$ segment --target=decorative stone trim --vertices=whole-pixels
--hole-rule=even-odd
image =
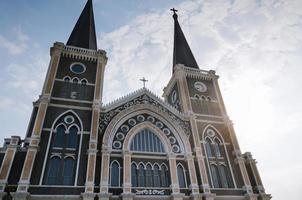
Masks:
[[[175,122],[182,128],[186,135],[190,135],[191,134],[189,122],[187,120],[188,116],[184,116],[177,110],[171,106],[164,102],[160,102],[159,100],[154,100],[147,90],[143,89],[140,93],[141,95],[122,105],[113,110],[109,111],[105,113],[101,113],[100,118],[100,123],[99,128],[101,133],[102,132],[106,129],[110,122],[116,115],[122,111],[133,107],[137,105],[144,105],[145,110],[146,109],[150,108],[151,110],[155,110],[160,113],[162,113],[169,117],[173,122]],[[168,105],[163,105],[166,104]]]
[[[77,47],[64,45],[65,44],[61,43],[59,44],[63,45],[62,56],[70,58],[79,59],[89,61],[95,61],[95,63],[98,59],[98,57],[103,56],[107,61],[106,52],[107,51],[101,50],[94,50]],[[56,42],[55,45],[57,44]]]

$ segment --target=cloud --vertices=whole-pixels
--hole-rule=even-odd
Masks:
[[[0,111],[4,112],[9,110],[10,112],[12,111],[16,112],[20,114],[20,113],[25,114],[31,111],[31,106],[29,105],[27,105],[19,101],[19,102],[14,99],[15,98],[4,97],[0,97]]]
[[[293,198],[298,199],[299,191],[295,191],[289,188],[284,189],[284,184],[291,183],[298,188],[302,186],[295,173],[298,170],[284,172],[289,163],[294,170],[301,167],[302,159],[294,156],[294,152],[300,152],[299,144],[291,145],[291,140],[301,141],[302,137],[299,133],[302,128],[301,118],[302,108],[301,103],[302,95],[299,91],[302,84],[301,74],[302,52],[302,25],[301,21],[302,7],[302,1],[291,1],[279,0],[269,1],[249,0],[215,1],[206,0],[202,1],[187,1],[175,6],[179,9],[179,21],[201,69],[215,69],[220,76],[220,85],[229,114],[233,120],[239,142],[243,151],[251,151],[259,162],[258,166],[268,193],[272,193],[275,199],[287,199],[286,194],[291,193]],[[108,102],[142,86],[138,79],[144,76],[150,81],[146,85],[159,95],[171,76],[173,39],[173,23],[171,15],[168,11],[158,10],[137,17],[124,26],[112,32],[104,34],[99,39],[108,53],[109,59],[105,74],[104,102]],[[282,184],[278,184],[275,177],[279,175],[282,180]]]
[[[33,98],[33,95],[38,96],[36,95],[40,94],[42,85],[45,78],[45,72],[48,60],[49,60],[48,56],[42,55],[38,56],[36,56],[33,58],[29,57],[28,61],[22,64],[18,63],[12,63],[7,66],[6,71],[7,75],[6,80],[8,87],[17,91]]]
[[[13,29],[13,33],[12,34],[16,36],[14,40],[11,40],[7,38],[2,35],[0,35],[0,47],[1,47],[5,48],[8,52],[9,54],[13,55],[17,55],[21,54],[28,48],[28,44],[29,38],[26,34],[24,34],[21,28],[21,26],[18,26]]]

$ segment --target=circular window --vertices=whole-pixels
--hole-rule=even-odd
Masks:
[[[129,118],[128,123],[132,126],[136,125],[136,123],[135,119],[130,119]]]
[[[139,122],[143,122],[145,119],[145,117],[143,115],[139,115],[138,117],[137,115],[137,119]]]
[[[81,63],[74,63],[70,66],[70,69],[73,73],[77,74],[81,74],[85,72],[86,71],[86,67]]]
[[[175,89],[172,93],[171,98],[172,103],[174,104],[177,100],[177,93]]]
[[[170,142],[171,144],[175,144],[176,143],[176,139],[173,137],[169,137]]]
[[[172,146],[172,150],[174,153],[178,153],[180,150],[179,146],[175,145]]]
[[[162,127],[163,129],[163,123],[158,121],[157,123],[156,121],[156,126],[161,129]]]
[[[119,140],[123,140],[125,136],[124,135],[122,132],[118,132],[116,135],[116,138]]]
[[[207,133],[210,137],[214,137],[215,135],[215,134],[214,130],[210,129],[209,130],[208,128]]]
[[[69,115],[70,116],[66,116],[64,119],[64,120],[66,124],[70,124],[74,122],[74,117]]]
[[[129,127],[126,125],[122,125],[121,128],[122,131],[126,133],[127,132],[129,131]]]
[[[114,141],[113,143],[113,147],[116,149],[120,149],[122,145],[120,141]]]
[[[169,135],[170,134],[170,130],[168,128],[164,128],[163,131],[165,135]]]
[[[149,121],[152,123],[156,122],[155,121],[155,118],[151,116],[148,116],[147,119]]]
[[[195,82],[194,85],[195,89],[199,91],[200,92],[206,92],[207,90],[207,88],[205,84],[201,82]]]

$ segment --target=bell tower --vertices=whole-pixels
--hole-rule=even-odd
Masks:
[[[66,44],[57,42],[50,49],[50,62],[41,95],[35,103],[25,142],[27,150],[24,163],[16,191],[13,195],[14,199],[26,199],[30,194],[41,193],[37,187],[44,191],[48,189],[48,185],[70,185],[83,188],[81,191],[83,198],[89,198],[93,192],[95,181],[95,168],[97,148],[99,115],[102,98],[104,72],[107,61],[106,52],[97,48],[97,44],[92,0],[88,0]],[[56,176],[50,173],[50,169],[54,166],[52,162],[56,162],[58,169]],[[58,195],[74,192],[69,189],[68,191],[62,188],[57,194]],[[69,166],[70,170],[66,176],[65,166]],[[75,136],[71,136],[71,132],[75,132]],[[59,132],[62,131],[62,135],[59,136]],[[62,139],[57,139],[62,136]],[[56,158],[55,161],[51,158]]]
[[[172,77],[165,88],[163,96],[166,102],[190,117],[190,123],[192,130],[191,148],[195,157],[195,163],[196,170],[200,176],[198,176],[198,183],[202,192],[203,198],[211,200],[215,197],[216,188],[220,187],[213,177],[215,167],[211,167],[213,163],[219,168],[220,163],[211,158],[212,155],[207,155],[208,151],[206,148],[207,144],[206,138],[208,133],[212,134],[213,139],[215,134],[220,135],[222,141],[219,146],[225,146],[226,152],[224,156],[220,155],[215,158],[222,161],[226,170],[223,174],[229,177],[228,187],[235,189],[242,189],[245,193],[247,199],[255,199],[255,195],[248,174],[244,157],[241,153],[231,120],[228,118],[218,83],[218,76],[213,69],[208,71],[200,69],[196,61],[178,21],[177,11],[173,8],[174,30],[173,69]],[[221,170],[216,176],[222,176]],[[215,145],[213,140],[210,146]]]

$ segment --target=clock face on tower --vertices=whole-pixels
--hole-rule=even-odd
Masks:
[[[177,101],[177,91],[175,90],[172,92],[171,99],[172,104],[175,104]]]
[[[195,89],[199,91],[200,92],[206,92],[207,90],[207,88],[205,84],[201,82],[195,82],[194,85]]]

